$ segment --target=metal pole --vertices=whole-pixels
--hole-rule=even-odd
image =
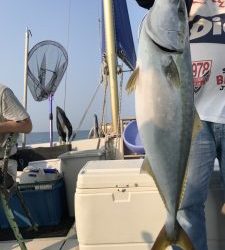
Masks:
[[[53,114],[52,110],[53,96],[54,95],[50,94],[49,99],[49,113],[50,129],[50,146],[53,146]]]
[[[27,109],[27,70],[28,60],[29,44],[29,35],[31,35],[31,31],[30,31],[27,26],[25,34],[25,43],[24,60],[24,87],[23,104],[26,111]],[[25,147],[26,145],[26,135],[24,132],[22,135],[22,147]]]
[[[118,132],[118,127],[119,105],[118,95],[117,76],[117,59],[116,55],[115,38],[114,20],[113,9],[113,4],[112,0],[103,0],[104,12],[105,35],[106,45],[106,50],[107,60],[109,71],[110,92],[111,96],[111,102],[112,122],[112,126],[113,132],[117,134]]]

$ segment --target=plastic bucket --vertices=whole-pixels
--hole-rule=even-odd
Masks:
[[[124,130],[123,137],[124,142],[126,146],[132,153],[139,154],[145,154],[144,148],[141,141],[139,134],[136,120],[132,120],[134,121],[129,122],[125,128]]]

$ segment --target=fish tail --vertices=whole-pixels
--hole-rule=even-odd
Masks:
[[[181,247],[181,249],[186,250],[195,250],[194,246],[186,232],[185,232],[181,226],[177,223],[177,236],[175,240],[173,239],[169,239],[168,235],[166,231],[166,227],[164,225],[160,232],[152,248],[152,250],[165,250],[168,246],[175,245]]]
[[[152,250],[164,250],[169,246],[171,245],[169,239],[168,239],[165,227],[165,225],[161,230],[159,234],[156,239],[152,248]]]

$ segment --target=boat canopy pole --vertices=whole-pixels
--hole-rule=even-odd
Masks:
[[[118,89],[117,82],[117,61],[115,43],[115,31],[114,24],[113,20],[114,20],[113,4],[112,0],[103,0],[104,17],[105,31],[106,51],[106,55],[109,72],[110,91],[111,99],[112,124],[112,128],[113,132],[117,134],[119,131],[118,125],[119,125],[118,119],[119,113]]]
[[[23,101],[23,105],[26,111],[27,109],[27,76],[28,60],[29,44],[29,36],[31,35],[31,31],[30,31],[27,26],[25,34],[25,42],[24,59],[24,90]],[[22,147],[25,147],[26,145],[26,135],[24,132],[22,135]]]
[[[52,105],[53,101],[53,94],[50,94],[49,97],[49,117],[50,133],[50,147],[54,146],[53,145],[53,111],[52,107],[53,103]]]

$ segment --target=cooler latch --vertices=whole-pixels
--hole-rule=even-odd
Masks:
[[[123,184],[121,185],[116,185],[116,189],[117,188],[113,193],[112,195],[114,203],[115,202],[129,202],[130,200],[130,192],[126,189],[130,187],[129,186],[128,184]]]

